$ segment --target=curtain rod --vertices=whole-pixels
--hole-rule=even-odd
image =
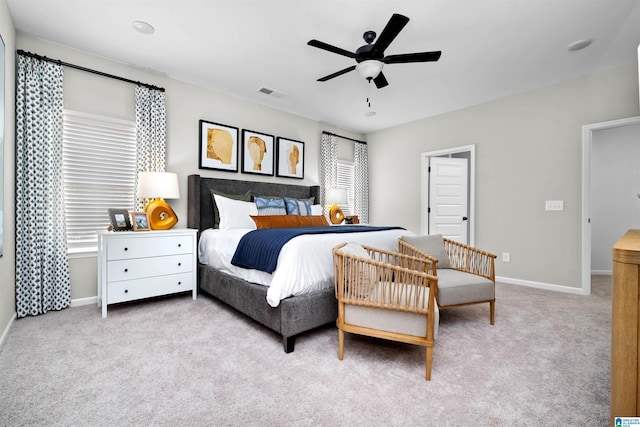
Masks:
[[[17,50],[17,54],[23,56],[30,57],[68,67],[83,71],[118,80],[125,82],[134,84],[163,92],[166,90],[163,88],[133,80],[106,73],[69,63],[59,60],[55,60],[50,58],[29,52],[26,52],[22,50]]]
[[[365,144],[366,146],[367,142],[358,140],[351,138],[343,136],[333,133],[326,131],[321,132],[324,134],[325,134],[341,138],[352,141],[358,143]]]

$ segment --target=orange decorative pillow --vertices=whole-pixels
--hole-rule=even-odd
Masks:
[[[255,223],[257,229],[270,228],[293,228],[311,226],[328,226],[328,223],[323,215],[261,215],[257,216],[251,215],[251,217]]]

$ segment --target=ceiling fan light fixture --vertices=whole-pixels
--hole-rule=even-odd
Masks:
[[[366,60],[361,62],[356,66],[356,70],[361,74],[361,76],[368,80],[374,79],[379,75],[382,70],[384,65],[381,61],[375,60]]]

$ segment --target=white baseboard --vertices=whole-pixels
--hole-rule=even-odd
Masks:
[[[97,296],[93,297],[75,299],[71,299],[71,307],[75,307],[93,304],[97,304]]]
[[[16,312],[15,314],[14,312],[12,317],[8,323],[5,329],[0,337],[0,348],[2,348],[9,331],[13,325],[15,320],[16,320]]]
[[[612,270],[592,270],[591,274],[594,275],[601,275],[612,276]]]
[[[516,285],[548,290],[567,293],[580,295],[584,295],[582,288],[578,288],[560,285],[550,284],[541,282],[537,282],[524,280],[505,277],[496,276],[495,280],[498,282]]]

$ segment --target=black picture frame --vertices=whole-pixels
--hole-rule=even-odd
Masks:
[[[199,120],[199,168],[234,172],[238,172],[238,160],[239,146],[238,148],[239,129],[236,127],[204,120]]]
[[[279,177],[284,177],[300,179],[304,179],[304,142],[282,137],[278,137],[276,150],[277,156],[276,162],[277,164],[277,170],[276,175]]]
[[[263,133],[245,129],[242,129],[242,152],[241,169],[242,173],[265,175],[274,176],[274,161],[275,157],[274,143],[275,139],[273,135]]]
[[[132,226],[130,220],[129,213],[127,209],[121,209],[109,208],[108,210],[110,221],[111,229],[114,231],[128,231],[132,230]]]

